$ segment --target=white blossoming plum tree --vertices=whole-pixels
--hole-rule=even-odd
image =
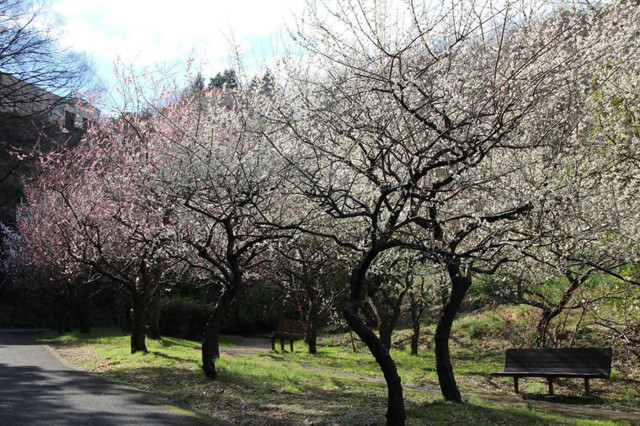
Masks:
[[[219,356],[219,334],[223,319],[231,304],[245,287],[249,279],[258,278],[257,271],[265,271],[270,262],[269,241],[287,238],[291,233],[268,225],[282,222],[280,217],[291,213],[286,201],[286,192],[281,184],[280,161],[271,154],[271,147],[261,135],[266,130],[256,111],[258,105],[264,105],[267,101],[261,91],[229,87],[221,88],[214,87],[196,92],[155,112],[156,119],[172,130],[167,136],[168,143],[164,149],[162,162],[167,168],[156,176],[158,185],[164,188],[177,200],[180,220],[174,228],[180,242],[179,258],[185,261],[211,283],[219,295],[205,328],[202,347],[203,370],[208,377],[216,378],[215,362]]]
[[[604,49],[584,45],[585,35],[603,23],[603,8],[571,2],[408,2],[399,7],[393,1],[371,3],[356,0],[346,0],[320,5],[311,1],[299,27],[292,34],[306,54],[302,59],[292,55],[285,67],[286,85],[275,92],[284,94],[273,119],[283,128],[281,134],[270,139],[290,165],[289,178],[326,218],[326,229],[317,231],[358,253],[359,259],[352,264],[349,297],[343,311],[348,324],[366,344],[382,369],[388,388],[387,423],[400,425],[405,421],[401,381],[388,349],[360,317],[367,272],[383,252],[397,248],[419,251],[427,259],[446,268],[450,281],[450,295],[439,321],[435,337],[437,370],[444,399],[461,402],[449,355],[451,325],[475,274],[490,274],[510,260],[511,247],[529,243],[520,232],[519,223],[538,212],[549,192],[530,192],[516,186],[526,171],[511,158],[525,152],[530,160],[540,163],[555,133],[543,127],[560,114],[574,114],[571,98],[560,96],[579,86],[576,81],[588,80]],[[544,181],[533,185],[542,189]],[[591,48],[589,56],[581,50]]]
[[[638,261],[638,206],[637,151],[639,139],[637,115],[638,81],[639,54],[636,41],[639,28],[640,9],[634,4],[614,3],[601,10],[598,26],[588,29],[575,45],[568,46],[592,59],[594,65],[592,71],[578,79],[573,68],[571,85],[559,88],[555,98],[549,100],[548,107],[560,112],[571,107],[572,114],[559,114],[548,122],[536,121],[536,126],[548,129],[545,136],[548,142],[539,161],[535,161],[526,154],[510,159],[513,164],[519,163],[527,178],[518,181],[513,189],[526,193],[539,193],[544,203],[537,215],[532,215],[522,225],[522,235],[526,235],[532,245],[522,248],[525,259],[503,271],[513,286],[513,297],[541,309],[536,345],[547,345],[549,323],[566,309],[581,309],[592,302],[575,299],[582,285],[596,273],[613,275],[624,281],[637,281],[636,277],[623,274],[620,268]],[[535,290],[536,286],[556,277],[565,277],[567,285],[556,297]],[[537,137],[535,129],[529,129],[528,136]]]
[[[344,283],[348,278],[346,272],[348,263],[343,253],[343,249],[324,238],[309,234],[297,233],[294,237],[277,245],[274,249],[277,253],[272,260],[274,264],[270,269],[274,275],[268,277],[276,291],[285,299],[298,301],[302,312],[302,318],[306,326],[306,340],[310,354],[317,354],[317,338],[320,327],[333,316],[342,304],[345,298]]]

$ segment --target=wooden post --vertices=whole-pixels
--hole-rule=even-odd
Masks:
[[[589,378],[585,377],[584,379],[585,387],[585,396],[588,396],[590,393]]]
[[[548,383],[549,395],[554,395],[553,382],[553,378],[551,377],[547,377]]]
[[[518,376],[514,376],[514,390],[516,394],[519,394],[519,390],[518,381],[519,377]]]

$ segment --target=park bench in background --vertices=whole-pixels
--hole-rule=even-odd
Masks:
[[[291,352],[293,352],[293,342],[296,340],[303,340],[306,336],[306,325],[302,320],[282,319],[279,322],[277,330],[271,337],[271,347],[275,352],[275,344],[276,340],[280,340],[281,346],[281,350],[284,351],[284,341],[289,339]]]
[[[547,377],[550,395],[554,395],[553,380],[560,377],[573,378],[583,378],[585,385],[585,395],[590,395],[589,378],[609,378],[611,371],[612,348],[542,348],[540,349],[506,349],[504,372],[491,373],[496,376],[513,376],[515,393],[519,393],[518,379],[522,377]]]

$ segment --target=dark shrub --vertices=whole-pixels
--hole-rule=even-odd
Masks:
[[[209,316],[209,306],[205,303],[190,297],[179,296],[175,297],[165,298],[162,303],[160,323],[160,331],[162,335],[200,341],[202,337],[204,327]]]
[[[228,334],[259,334],[271,331],[277,327],[278,320],[280,316],[280,307],[276,300],[276,296],[274,292],[266,288],[260,284],[254,284],[247,287],[244,292],[237,297],[226,317],[222,328],[222,332]]]

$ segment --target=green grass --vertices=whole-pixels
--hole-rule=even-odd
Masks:
[[[369,379],[381,378],[378,366],[360,343],[360,352],[353,354],[349,334],[322,338],[319,355],[310,356],[301,342],[296,342],[294,353],[267,353],[252,355],[231,355],[224,352],[217,364],[219,379],[208,380],[201,371],[199,343],[166,337],[159,341],[147,340],[149,353],[129,354],[129,336],[113,329],[96,329],[89,336],[76,333],[59,336],[50,333],[42,337],[43,342],[52,345],[73,364],[166,397],[181,405],[233,423],[266,424],[298,424],[308,422],[324,424],[374,424],[383,422],[386,406],[386,386]],[[516,399],[511,392],[511,380],[491,379],[487,373],[502,369],[503,350],[470,335],[462,320],[452,345],[457,380],[464,395],[471,395],[471,402],[462,405],[446,403],[438,396],[432,393],[405,388],[405,401],[409,424],[456,424],[466,422],[485,424],[612,424],[583,418],[578,414],[546,407],[544,402]],[[432,351],[424,351],[416,358],[405,348],[392,351],[404,383],[438,390]],[[617,400],[619,406],[629,409],[628,399],[637,398],[637,394],[628,389],[637,388],[637,382],[632,382]],[[544,393],[544,383],[532,379],[521,381],[524,393],[534,390]],[[567,387],[556,387],[558,392],[579,393],[581,383],[560,384]],[[221,348],[229,348],[238,343],[238,338],[223,338]],[[602,404],[612,398],[602,393],[596,402]],[[476,316],[467,320],[473,325],[483,321]],[[592,388],[597,389],[602,385],[599,380]],[[509,404],[497,403],[509,399]]]

